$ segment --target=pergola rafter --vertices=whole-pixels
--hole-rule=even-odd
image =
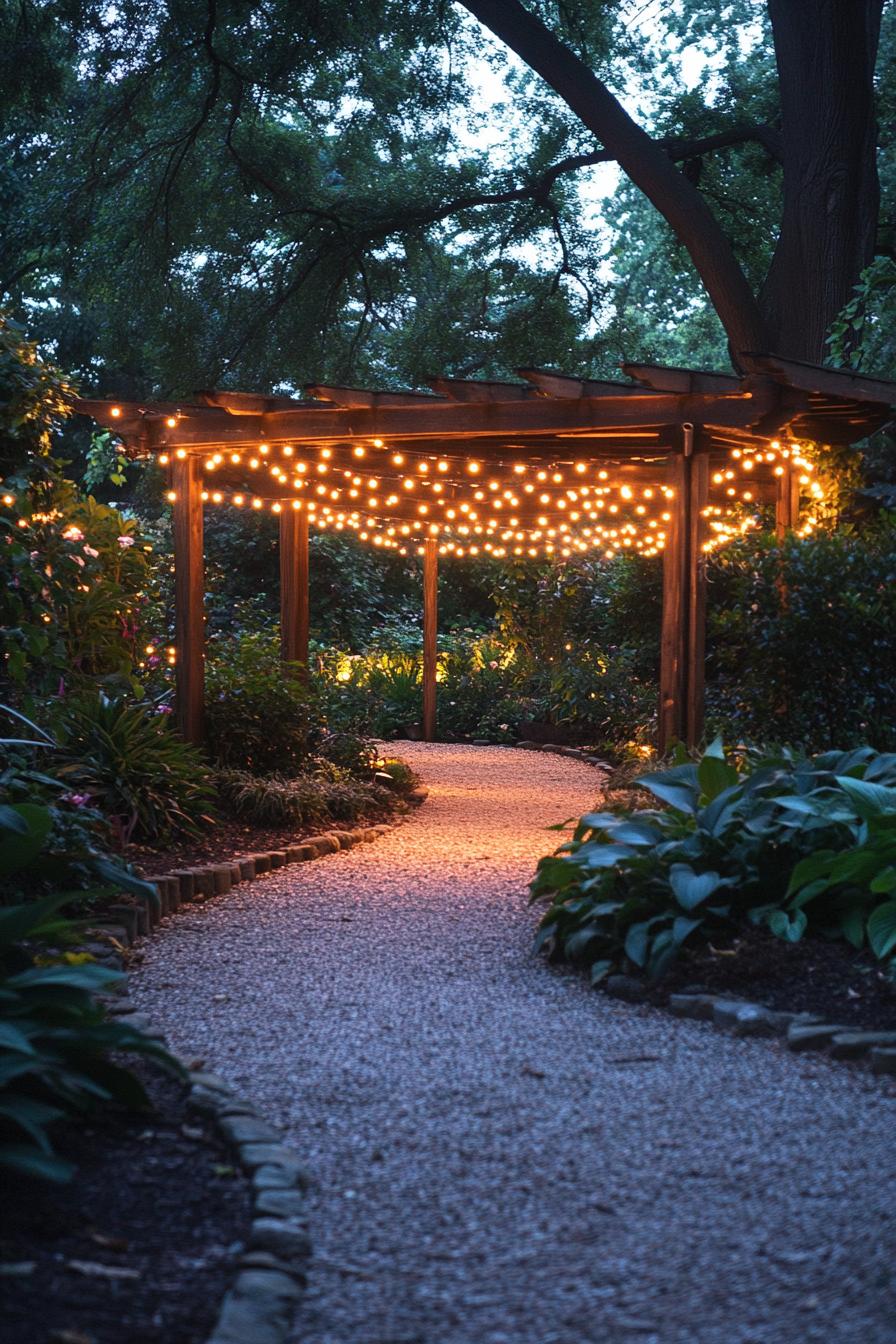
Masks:
[[[75,408],[116,433],[133,456],[153,456],[169,469],[175,536],[178,704],[180,730],[192,741],[201,737],[203,668],[202,517],[205,502],[272,510],[280,516],[282,654],[286,664],[308,668],[308,528],[339,530],[389,549],[418,550],[424,560],[424,730],[435,736],[435,614],[439,554],[571,555],[594,549],[610,555],[630,549],[665,557],[660,686],[660,748],[679,737],[694,745],[702,733],[706,553],[737,532],[736,509],[773,504],[779,536],[799,524],[801,495],[817,491],[799,442],[854,443],[890,420],[896,384],[753,353],[741,356],[744,376],[633,363],[622,366],[631,382],[588,379],[539,368],[518,369],[520,383],[433,377],[429,393],[313,384],[302,397],[207,390],[190,402],[130,403],[79,399]]]

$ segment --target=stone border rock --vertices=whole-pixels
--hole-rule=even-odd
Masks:
[[[604,759],[588,752],[581,748],[550,743],[542,744],[527,740],[520,740],[512,744],[519,749],[530,750],[567,757],[607,771],[612,771],[614,767]]]
[[[869,1060],[872,1074],[884,1076],[896,1076],[896,1031],[866,1031],[827,1021],[817,1014],[777,1011],[755,1002],[736,998],[729,994],[717,994],[694,989],[671,994],[666,1005],[669,1012],[677,1017],[708,1022],[738,1037],[783,1038],[788,1048],[794,1052],[826,1050],[829,1058],[836,1060]],[[649,990],[644,983],[633,976],[616,975],[608,977],[603,987],[608,995],[630,1003],[646,1003]]]
[[[238,884],[249,881],[290,864],[310,861],[364,843],[371,843],[390,831],[396,822],[346,830],[333,830],[306,839],[287,848],[257,853],[203,866],[176,870],[168,874],[145,878],[157,891],[158,904],[117,902],[106,907],[92,926],[92,930],[129,947],[138,937],[153,934],[163,918],[190,904],[202,904],[214,897],[228,893]],[[417,807],[425,801],[429,791],[422,787],[411,800]]]

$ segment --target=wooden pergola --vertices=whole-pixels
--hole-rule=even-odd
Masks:
[[[76,408],[119,436],[132,456],[154,456],[168,471],[174,524],[177,712],[180,731],[191,742],[202,738],[204,683],[204,506],[208,503],[275,511],[280,525],[281,653],[290,670],[308,671],[308,528],[351,532],[373,545],[423,556],[423,727],[427,741],[436,735],[436,613],[439,554],[513,556],[638,553],[663,554],[659,748],[679,739],[694,746],[702,736],[704,695],[705,555],[747,527],[750,509],[773,505],[778,536],[801,525],[801,501],[809,506],[802,529],[812,528],[811,503],[818,490],[800,447],[807,442],[851,445],[890,419],[896,384],[765,355],[742,355],[743,376],[628,363],[622,367],[630,382],[586,380],[540,369],[522,369],[520,383],[433,378],[431,394],[312,385],[302,399],[221,391],[197,393],[190,404],[77,400]]]

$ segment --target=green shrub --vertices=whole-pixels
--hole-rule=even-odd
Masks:
[[[389,805],[390,799],[386,791],[356,778],[350,772],[328,762],[317,762],[313,771],[290,777],[276,775],[260,777],[243,771],[220,770],[215,777],[220,805],[225,812],[242,821],[257,825],[280,826],[292,825],[303,829],[336,821],[353,822],[362,816]]]
[[[399,794],[406,794],[419,785],[421,779],[405,762],[397,758],[387,758],[378,765],[379,771],[389,775],[392,781],[391,787]]]
[[[21,737],[0,739],[0,890],[4,903],[60,890],[79,907],[118,893],[124,888],[146,900],[157,900],[154,890],[107,854],[101,842],[105,823],[100,813],[90,807],[87,794],[72,794],[55,775],[57,748],[52,738],[15,711],[0,705],[0,711],[20,725]]]
[[[58,723],[59,749],[55,774],[77,795],[86,795],[111,823],[121,843],[137,840],[162,841],[176,832],[195,833],[208,818],[211,797],[206,768],[198,751],[178,737],[169,726],[167,708],[100,697],[78,701],[60,711]]]
[[[310,754],[309,737],[311,712],[309,692],[296,677],[285,676],[276,643],[268,636],[244,634],[233,642],[221,638],[212,643],[207,673],[205,722],[207,751],[218,765],[255,774],[299,771]]]
[[[68,897],[57,895],[43,900],[0,909],[0,1165],[29,1175],[59,1181],[69,1180],[74,1168],[55,1153],[48,1130],[63,1115],[90,1112],[109,1102],[136,1107],[148,1104],[142,1085],[132,1072],[110,1055],[135,1051],[175,1068],[174,1061],[159,1044],[119,1021],[108,1018],[95,996],[118,985],[124,977],[64,949],[73,937],[74,926],[57,912]]]
[[[878,755],[868,748],[807,758],[788,752],[751,756],[737,764],[727,760],[718,740],[697,763],[683,760],[674,768],[636,780],[666,807],[583,815],[570,841],[540,863],[532,887],[533,899],[549,898],[550,905],[541,922],[537,944],[589,965],[594,983],[621,966],[642,969],[653,979],[663,975],[682,949],[749,920],[792,942],[807,932],[844,939],[892,963],[896,943],[896,755]]]
[[[377,747],[368,739],[355,734],[343,732],[331,732],[324,735],[317,744],[315,750],[316,756],[339,766],[353,775],[369,781],[375,768],[378,757]]]
[[[719,551],[709,563],[707,718],[724,734],[747,740],[800,742],[807,750],[820,750],[835,741],[846,745],[868,743],[887,750],[896,748],[896,518],[890,516],[858,535],[848,530],[790,539],[780,548],[772,539],[755,537]]]

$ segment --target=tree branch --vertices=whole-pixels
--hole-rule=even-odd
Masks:
[[[650,137],[629,115],[598,77],[518,0],[460,0],[467,9],[513,51],[558,94],[632,180],[663,215],[689,253],[735,351],[767,347],[766,332],[758,304],[726,236],[699,191],[675,167],[664,147]]]

